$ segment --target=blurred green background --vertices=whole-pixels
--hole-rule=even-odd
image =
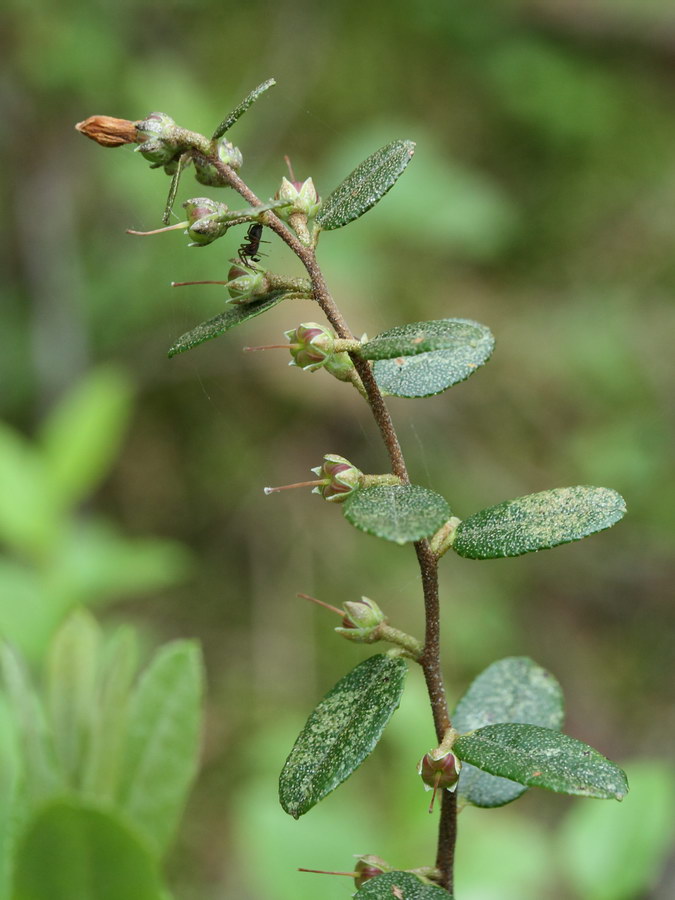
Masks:
[[[478,563],[450,557],[442,565],[444,664],[453,700],[482,668],[501,655],[529,655],[556,674],[568,697],[567,731],[625,765],[634,790],[622,806],[529,792],[517,804],[493,812],[469,809],[461,815],[457,892],[461,900],[625,900],[675,895],[675,862],[668,860],[674,788],[669,763],[673,723],[673,342],[675,338],[675,14],[668,0],[405,0],[362,2],[97,2],[6,0],[1,17],[2,203],[5,214],[0,353],[0,626],[37,665],[56,623],[77,603],[95,604],[106,626],[129,620],[142,630],[148,649],[177,636],[202,641],[208,671],[208,723],[201,774],[167,867],[177,898],[303,900],[349,896],[348,881],[296,873],[297,867],[346,869],[353,853],[376,853],[403,867],[430,863],[435,825],[415,774],[415,762],[434,742],[418,673],[378,752],[341,790],[296,824],[276,802],[276,777],[298,729],[319,697],[365,653],[333,636],[331,616],[294,598],[302,590],[335,605],[367,593],[403,628],[419,634],[422,626],[415,554],[349,529],[335,508],[303,493],[263,496],[262,486],[304,479],[326,451],[342,454],[368,472],[387,466],[379,438],[359,395],[320,372],[312,376],[287,367],[283,354],[242,354],[241,346],[278,341],[283,330],[319,315],[310,303],[287,304],[214,342],[169,362],[165,351],[178,335],[224,308],[221,287],[169,288],[170,280],[223,279],[245,229],[203,249],[188,249],[181,233],[133,239],[123,231],[159,227],[169,180],[127,149],[103,150],[74,132],[72,124],[96,112],[133,119],[161,109],[187,127],[208,133],[251,88],[272,75],[278,82],[230,132],[246,158],[242,174],[262,198],[275,192],[290,155],[298,178],[312,175],[323,196],[373,150],[397,137],[417,140],[416,158],[390,195],[363,219],[321,239],[319,254],[335,296],[356,333],[442,316],[471,317],[490,326],[498,341],[493,361],[472,380],[434,399],[390,402],[414,480],[445,495],[460,518],[503,499],[556,486],[589,483],[614,487],[626,497],[630,514],[619,527],[585,542],[521,559]],[[271,243],[269,266],[299,274],[283,247]],[[187,175],[178,198],[227,194],[203,188]]]

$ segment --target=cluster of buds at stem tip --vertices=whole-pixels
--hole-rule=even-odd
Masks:
[[[434,790],[429,809],[431,813],[437,790],[442,789],[454,792],[457,787],[461,766],[460,760],[452,753],[450,746],[457,735],[451,728],[440,746],[430,751],[420,760],[417,770],[425,786],[425,790]]]

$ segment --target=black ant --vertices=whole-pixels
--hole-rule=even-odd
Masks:
[[[260,261],[260,256],[259,251],[261,243],[269,243],[262,240],[263,225],[259,223],[252,223],[249,228],[244,242],[240,247],[238,251],[238,257],[243,266],[248,269],[254,270],[254,266],[250,265],[249,260],[256,263]]]

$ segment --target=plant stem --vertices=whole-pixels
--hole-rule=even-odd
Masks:
[[[437,738],[440,744],[451,725],[440,663],[440,618],[438,580],[438,559],[431,549],[427,539],[414,543],[422,579],[425,613],[425,642],[420,660],[428,691]],[[302,262],[310,278],[314,296],[340,339],[353,340],[353,335],[331,295],[313,249],[304,245],[273,211],[266,211],[261,217],[265,224],[277,233]],[[388,452],[393,474],[399,477],[404,485],[411,483],[393,421],[375,379],[371,365],[353,353],[349,353],[364,387],[369,405]],[[452,892],[456,827],[456,794],[443,790],[438,839],[436,865],[441,874],[440,885]],[[263,205],[260,200],[231,168],[211,156],[207,161],[215,166],[226,182],[253,206]]]

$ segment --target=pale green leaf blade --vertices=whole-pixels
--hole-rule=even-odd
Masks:
[[[42,428],[41,441],[53,495],[64,506],[74,505],[88,495],[108,472],[117,455],[131,412],[133,392],[129,380],[121,371],[111,368],[102,368],[91,373],[65,396],[49,415]]]
[[[271,309],[283,300],[288,292],[284,291],[274,291],[262,299],[246,304],[233,305],[224,312],[197,326],[177,339],[168,352],[169,358],[192,349],[209,340],[219,337],[230,329],[247,321]]]
[[[21,750],[21,757],[25,786],[24,792],[26,807],[30,809],[42,804],[51,796],[64,790],[65,784],[57,763],[52,737],[48,730],[43,706],[32,685],[23,660],[9,645],[3,643],[0,647],[0,664],[4,687],[6,691]]]
[[[536,786],[560,793],[608,799],[621,800],[629,790],[625,772],[588,745],[560,732],[534,725],[510,723],[487,726],[458,738],[453,745],[453,751],[463,762],[467,762],[491,774],[507,778],[527,786]]]
[[[270,78],[253,89],[223,121],[219,125],[214,132],[211,139],[215,141],[222,137],[262,94],[277,83],[274,78]]]
[[[316,217],[317,224],[324,230],[332,230],[343,226],[360,217],[377,203],[395,183],[405,169],[412,158],[415,146],[414,142],[407,140],[397,140],[381,148],[361,163],[324,201],[322,207]]]
[[[60,767],[68,783],[73,787],[77,787],[83,771],[93,722],[98,710],[97,693],[99,658],[102,641],[101,630],[92,616],[83,610],[72,613],[52,639],[46,659],[46,708]]]
[[[297,819],[343,782],[364,760],[376,746],[387,723],[399,704],[408,666],[402,658],[378,654],[367,659],[341,679],[322,700],[310,716],[295,743],[281,773],[279,787],[280,801],[284,810]]]
[[[416,875],[402,871],[395,871],[385,873],[369,880],[353,895],[355,900],[396,900],[400,898],[404,900],[452,900],[452,895],[444,889],[438,886],[424,883]]]
[[[508,501],[480,511],[462,522],[456,530],[453,548],[460,556],[477,559],[512,557],[575,541],[610,527],[622,518],[626,511],[625,500],[615,491],[607,488],[588,486],[575,486],[549,490]]]
[[[375,359],[373,370],[378,385],[383,392],[397,397],[412,398],[433,396],[466,379],[489,359],[494,349],[494,339],[488,327],[467,319],[444,319],[397,327],[382,333],[366,344],[366,349],[374,344],[374,352],[380,354],[368,357]],[[420,336],[427,340],[445,341],[448,345],[447,349],[433,349],[413,355],[406,353],[392,353],[399,345],[404,349]]]
[[[123,777],[118,804],[160,853],[164,851],[173,836],[190,785],[196,773],[200,742],[203,675],[200,650],[189,641],[177,641],[162,648],[142,675],[131,702]]]
[[[89,738],[89,749],[82,777],[83,790],[100,801],[112,801],[115,797],[121,773],[122,760],[127,736],[129,706],[132,687],[138,664],[138,644],[135,632],[128,626],[122,626],[112,636],[105,647],[100,667],[96,712],[91,722]]]
[[[376,485],[356,490],[343,504],[345,518],[360,530],[399,544],[416,541],[434,534],[453,514],[444,498],[432,491],[417,485]]]
[[[47,806],[32,820],[21,841],[17,852],[12,900],[161,900],[163,895],[156,862],[138,837],[112,812],[87,807],[75,800],[64,799]]]
[[[452,717],[453,726],[461,733],[475,730],[491,724],[511,722],[531,724],[557,730],[562,727],[564,717],[563,696],[559,683],[551,674],[527,657],[508,657],[492,664],[477,677],[459,701]],[[498,807],[517,799],[527,788],[515,782],[489,774],[465,762],[462,767],[458,787],[458,796],[464,801],[480,807]]]
[[[382,360],[393,359],[400,356],[415,356],[423,353],[441,350],[453,350],[462,354],[474,352],[477,346],[485,335],[486,328],[470,320],[448,318],[444,319],[411,323],[390,329],[361,344],[358,353],[362,358],[372,360]]]

